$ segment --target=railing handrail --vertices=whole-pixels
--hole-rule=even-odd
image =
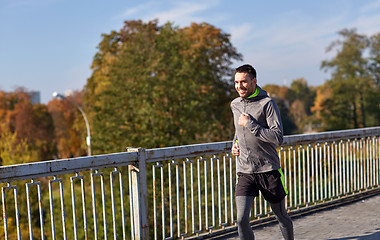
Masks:
[[[281,146],[285,146],[302,144],[315,143],[319,143],[328,141],[329,142],[339,140],[343,138],[348,139],[360,138],[374,136],[380,136],[380,127],[369,127],[367,128],[355,129],[343,130],[331,131],[316,133],[299,134],[293,135],[284,136],[283,142]]]
[[[81,157],[69,159],[63,159],[46,161],[29,163],[12,165],[2,166],[0,168],[0,183],[34,178],[37,177],[44,177],[90,170],[99,169],[110,167],[129,165],[135,163],[138,159],[136,152],[120,152],[122,153],[117,153],[84,157]]]

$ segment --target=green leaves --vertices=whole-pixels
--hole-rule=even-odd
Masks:
[[[156,20],[146,23],[139,21],[126,21],[124,27],[118,32],[103,35],[103,39],[99,46],[99,51],[95,56],[93,64],[93,74],[88,80],[84,90],[85,96],[84,102],[93,130],[93,147],[95,154],[118,151],[122,151],[128,146],[151,148],[230,139],[232,135],[232,127],[229,106],[231,99],[230,93],[233,88],[232,82],[225,81],[231,79],[233,71],[230,67],[232,60],[241,60],[241,55],[236,52],[229,41],[229,35],[214,27],[205,23],[192,25],[185,28],[178,28],[169,23],[160,27]]]
[[[353,29],[349,30],[345,29],[339,32],[342,40],[334,41],[327,50],[337,49],[337,53],[335,57],[322,63],[321,67],[326,70],[332,70],[332,76],[330,80],[326,82],[325,86],[331,88],[332,94],[324,100],[328,104],[329,108],[321,108],[323,119],[326,130],[331,130],[374,126],[380,124],[379,107],[379,98],[374,96],[379,96],[378,77],[376,73],[376,60],[379,54],[377,48],[378,44],[376,36],[369,37],[355,33],[357,31]]]

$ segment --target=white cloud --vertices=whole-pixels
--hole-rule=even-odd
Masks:
[[[370,4],[364,5],[364,6],[360,8],[359,13],[362,14],[367,14],[374,11],[378,11],[380,7],[380,0],[375,0],[375,1],[368,3]]]
[[[206,21],[207,18],[205,12],[214,6],[218,4],[219,0],[203,0],[205,1],[192,2],[180,1],[166,2],[162,2],[158,4],[155,2],[148,2],[144,4],[139,5],[135,7],[126,9],[122,15],[115,17],[118,18],[135,17],[135,16],[146,21],[154,19],[159,19],[160,23],[165,23],[169,21],[181,26],[188,25],[192,22],[199,22]]]
[[[149,11],[149,9],[156,9],[154,8],[158,5],[153,2],[146,2],[135,7],[129,8],[128,8],[121,14],[114,17],[114,19],[123,19],[132,17],[138,14],[140,14],[144,12]]]

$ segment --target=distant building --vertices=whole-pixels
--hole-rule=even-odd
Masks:
[[[30,95],[30,99],[32,104],[42,103],[41,102],[40,92],[38,91],[29,91],[27,93]]]

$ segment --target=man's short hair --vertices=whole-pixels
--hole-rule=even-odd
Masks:
[[[250,74],[252,78],[256,78],[256,71],[251,65],[247,64],[241,66],[237,68],[236,67],[234,74],[239,73],[245,73]]]

